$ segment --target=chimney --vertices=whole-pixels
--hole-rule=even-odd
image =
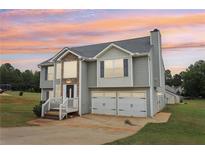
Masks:
[[[161,47],[161,35],[159,30],[155,28],[155,29],[150,32],[151,40],[150,39],[151,43],[150,41],[151,45],[159,45],[157,46]]]
[[[157,29],[155,29],[150,32],[150,44],[153,46],[152,51],[152,55],[153,71],[154,85],[155,87],[159,87],[161,82],[160,79],[161,81],[161,68],[162,62],[161,45],[161,35],[159,30]]]

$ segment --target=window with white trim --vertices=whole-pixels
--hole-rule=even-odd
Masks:
[[[67,61],[62,64],[64,65],[63,76],[65,78],[77,78],[77,61]]]
[[[117,59],[113,60],[105,60],[104,63],[104,77],[107,78],[119,77],[123,77],[124,75],[123,63],[123,59]]]

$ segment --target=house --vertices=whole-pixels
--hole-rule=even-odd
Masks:
[[[162,57],[161,44],[161,35],[159,30],[155,29],[150,32],[150,36],[117,41],[103,43],[84,46],[74,47],[70,48],[66,47],[49,59],[39,64],[41,70],[40,77],[41,99],[47,102],[42,105],[42,118],[50,113],[55,111],[59,119],[66,117],[67,113],[78,113],[79,115],[91,113],[96,114],[142,117],[152,117],[165,106],[165,81],[164,73],[165,71]]]
[[[165,87],[165,94],[166,104],[173,104],[180,103],[181,98],[177,93],[177,92],[179,88],[176,89],[167,85]]]

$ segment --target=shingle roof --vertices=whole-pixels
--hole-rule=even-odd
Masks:
[[[68,49],[72,51],[78,55],[84,57],[88,58],[92,58],[95,56],[112,43],[113,43],[133,53],[145,53],[149,52],[152,46],[151,47],[150,40],[150,36],[145,36],[147,37],[136,38],[124,40],[109,42],[97,44],[88,45],[84,46],[73,47],[69,48]],[[60,52],[55,55],[57,55],[55,59],[62,55],[67,51],[65,50],[61,50]],[[43,62],[39,65],[48,64],[50,59],[48,60]]]
[[[150,36],[146,36],[148,37],[136,38],[131,39],[116,41],[103,43],[90,45],[85,46],[75,47],[70,48],[72,51],[79,55],[83,57],[86,57],[91,58],[95,56],[110,44],[113,43],[131,52],[136,53],[136,52],[140,53],[149,52],[150,48],[151,48],[150,41]]]

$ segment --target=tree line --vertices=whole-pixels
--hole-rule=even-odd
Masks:
[[[186,70],[181,72],[181,73],[173,75],[173,77],[170,70],[166,70],[165,73],[165,79],[166,85],[177,87],[181,87],[182,89],[182,94],[183,96],[196,97],[200,97],[205,98],[205,62],[204,60],[200,60],[190,65]]]
[[[11,89],[14,90],[26,91],[33,92],[40,92],[39,84],[40,82],[40,72],[38,71],[33,72],[30,70],[21,71],[18,69],[14,68],[11,64],[7,63],[0,65],[0,84],[9,84],[11,85]]]
[[[165,79],[166,85],[177,87],[181,87],[182,91],[181,95],[185,96],[194,97],[200,97],[205,98],[205,62],[204,60],[200,60],[192,64],[184,71],[178,74],[172,75],[170,70],[166,70],[165,73]],[[39,84],[40,82],[40,72],[38,71],[33,72],[30,70],[26,70],[22,72],[18,69],[14,68],[11,64],[7,63],[0,65],[0,84],[11,84],[12,90],[30,91],[33,92],[40,92]]]

